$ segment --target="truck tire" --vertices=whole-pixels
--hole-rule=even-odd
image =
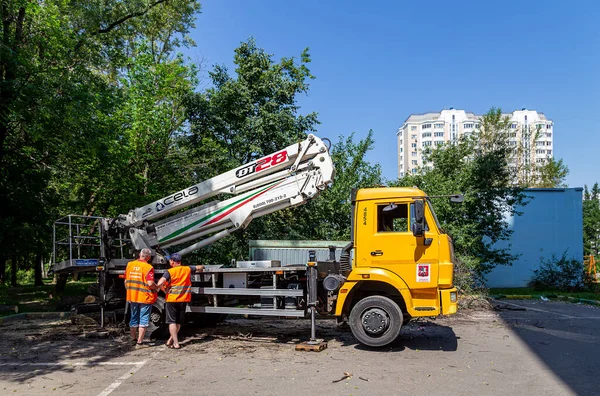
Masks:
[[[165,300],[163,296],[159,296],[157,300],[153,305],[150,317],[149,325],[147,329],[146,337],[148,337],[151,339],[161,340],[169,337],[169,326],[165,322]]]
[[[399,306],[392,300],[383,296],[370,296],[359,301],[352,309],[349,319],[350,328],[355,338],[361,343],[370,347],[383,347],[393,342],[399,335],[403,322],[403,315]]]

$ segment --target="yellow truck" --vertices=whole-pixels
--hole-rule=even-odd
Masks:
[[[354,257],[352,268],[339,290],[335,311],[336,317],[348,316],[350,326],[355,337],[362,343],[372,346],[383,346],[393,341],[398,335],[402,325],[412,318],[454,314],[457,310],[457,290],[453,285],[454,257],[452,241],[440,226],[430,201],[424,192],[416,188],[388,188],[359,189],[353,198],[353,238],[351,242]]]
[[[311,340],[315,340],[315,318],[317,313],[347,319],[354,335],[360,343],[374,347],[386,346],[397,338],[403,324],[415,317],[454,314],[457,308],[457,294],[453,284],[453,250],[451,238],[441,229],[426,193],[416,188],[367,188],[354,192],[352,198],[352,240],[346,246],[340,260],[317,260],[313,253],[304,263],[284,266],[276,260],[238,261],[224,265],[206,266],[204,273],[194,275],[192,281],[192,301],[188,306],[188,319],[193,322],[206,320],[208,315],[237,314],[255,316],[300,317],[310,316],[312,320]],[[168,269],[168,258],[173,250],[184,256],[247,226],[253,218],[302,204],[316,197],[333,183],[335,170],[328,146],[316,136],[310,135],[306,140],[146,205],[114,218],[68,215],[56,221],[54,231],[54,270],[60,277],[72,272],[98,271],[99,310],[112,309],[125,304],[124,267],[143,247],[153,250],[152,264],[157,278]],[[158,330],[164,327],[164,299],[161,295],[153,308],[151,321]],[[229,198],[223,201],[204,202],[220,194],[229,194]],[[83,312],[91,307],[80,307]]]

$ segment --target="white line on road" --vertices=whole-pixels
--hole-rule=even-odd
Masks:
[[[106,388],[97,396],[107,396],[120,386],[122,382],[128,379],[147,363],[148,361],[153,359],[160,351],[157,351],[148,359],[134,366],[133,369],[129,370]]]
[[[499,303],[513,306],[521,308],[523,308],[526,310],[536,311],[546,313],[562,316],[573,319],[577,318],[575,316],[559,313],[546,310],[539,309],[512,303],[506,302],[507,301],[491,300],[497,303]]]
[[[148,361],[134,362],[79,362],[61,361],[59,362],[50,362],[46,363],[40,362],[8,362],[0,363],[0,367],[5,366],[112,366],[143,365]]]

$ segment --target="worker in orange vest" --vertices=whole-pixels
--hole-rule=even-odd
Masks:
[[[180,254],[175,253],[170,256],[170,262],[171,268],[163,274],[163,276],[158,282],[157,286],[165,291],[166,295],[166,302],[165,306],[166,316],[165,322],[169,324],[169,331],[171,336],[166,344],[168,348],[180,349],[178,338],[178,333],[184,321],[187,303],[191,301],[191,275],[203,271],[203,266],[181,266],[182,259]]]
[[[130,325],[130,333],[133,340],[136,341],[138,346],[142,345],[143,341],[149,321],[152,307],[157,298],[157,292],[158,288],[154,280],[154,268],[147,262],[151,259],[152,251],[147,248],[143,248],[139,255],[139,259],[128,263],[125,272],[125,277],[126,299],[129,304],[131,314]]]

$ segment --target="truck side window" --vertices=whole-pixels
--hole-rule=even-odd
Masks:
[[[389,205],[378,205],[377,212],[378,225],[377,232],[409,232],[408,224],[409,217],[408,204],[391,204]]]

